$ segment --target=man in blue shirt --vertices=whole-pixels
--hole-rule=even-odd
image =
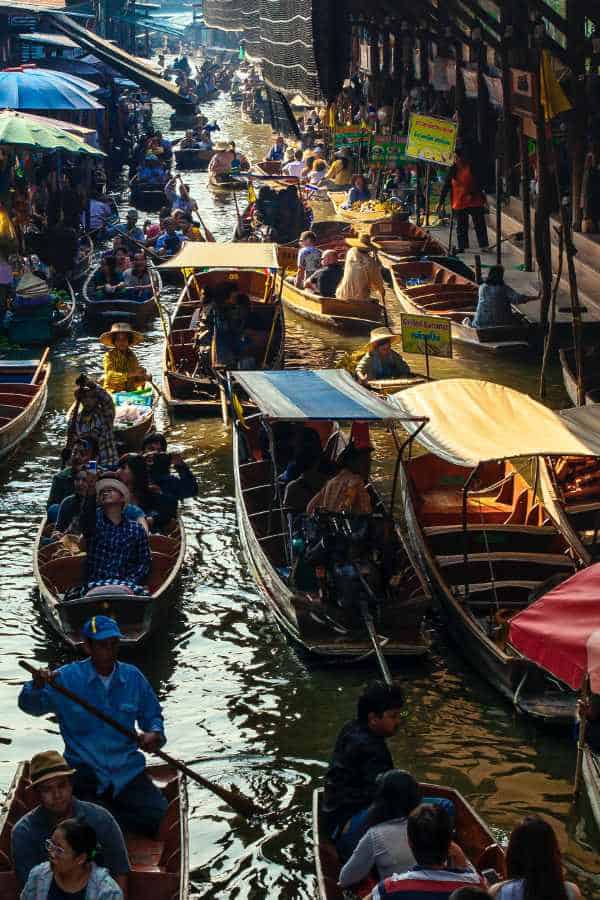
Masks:
[[[184,241],[183,237],[177,232],[174,218],[167,218],[164,222],[165,231],[158,237],[155,243],[154,248],[159,255],[169,258],[175,255],[180,249]]]
[[[145,242],[145,236],[143,230],[137,225],[138,219],[138,212],[134,209],[128,209],[126,216],[126,222],[123,224],[119,224],[110,229],[108,233],[110,237],[114,237],[117,233],[126,238],[130,238],[135,242]],[[129,247],[135,247],[135,243],[130,243]]]
[[[283,136],[277,135],[274,143],[271,147],[266,158],[269,161],[283,161],[286,148],[286,145]]]
[[[154,837],[158,830],[168,802],[145,772],[145,760],[142,751],[151,752],[165,744],[163,717],[158,700],[145,676],[134,666],[117,661],[121,633],[116,622],[105,616],[95,616],[83,625],[84,648],[89,658],[65,665],[54,672],[44,671],[22,687],[18,702],[20,709],[33,716],[55,714],[65,745],[64,759],[76,770],[73,776],[73,790],[78,799],[100,802],[110,810],[123,830]],[[53,679],[132,731],[140,727],[137,744],[72,701],[53,689],[50,683]]]

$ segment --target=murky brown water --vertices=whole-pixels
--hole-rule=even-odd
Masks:
[[[218,421],[184,420],[170,422],[162,409],[158,421],[169,430],[169,444],[184,451],[201,483],[200,498],[184,504],[188,546],[179,595],[172,610],[169,628],[137,660],[156,688],[164,705],[170,753],[195,762],[206,777],[237,785],[275,810],[266,820],[245,824],[198,787],[191,786],[190,842],[192,895],[209,898],[306,898],[315,896],[310,821],[311,790],[321,777],[338,729],[353,713],[357,692],[372,671],[341,668],[311,668],[287,643],[270,618],[244,563],[236,530],[229,436]],[[583,802],[575,812],[569,803],[576,745],[565,735],[550,735],[518,717],[440,637],[428,664],[397,669],[407,694],[408,718],[391,745],[397,764],[430,781],[448,782],[461,790],[501,836],[526,812],[543,812],[558,829],[571,876],[579,882],[586,897],[600,897],[599,837]],[[17,710],[16,699],[22,677],[16,661],[21,655],[57,666],[69,656],[44,625],[37,603],[31,564],[32,545],[64,434],[64,417],[78,370],[100,372],[101,356],[98,341],[80,326],[74,336],[54,348],[50,400],[39,429],[0,470],[0,731],[14,739],[9,747],[0,746],[0,789],[8,785],[18,760],[62,743],[53,722],[29,718]],[[330,365],[337,351],[353,344],[290,316],[287,325],[287,360],[289,365]],[[538,370],[534,362],[518,365],[501,360],[459,359],[435,366],[434,375],[462,374],[498,380],[535,394]],[[222,98],[206,106],[207,115],[218,118],[225,136],[237,140],[241,149],[259,158],[269,140],[269,128],[241,123],[237,109]],[[233,202],[217,198],[206,188],[206,173],[189,177],[208,227],[223,241],[230,237],[235,219]],[[161,330],[156,322],[139,352],[143,362],[160,380]],[[553,406],[566,402],[554,367],[550,395]],[[168,110],[158,104],[156,118],[167,130]],[[167,307],[175,300],[173,289],[165,294]]]

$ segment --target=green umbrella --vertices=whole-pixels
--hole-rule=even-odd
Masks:
[[[52,124],[40,124],[40,117],[32,117],[16,110],[7,109],[0,112],[0,144],[27,148],[35,150],[59,150],[70,153],[83,154],[93,156],[106,156],[103,152],[89,145],[78,137]]]

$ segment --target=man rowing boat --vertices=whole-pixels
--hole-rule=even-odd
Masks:
[[[144,757],[140,750],[151,752],[165,744],[163,716],[158,700],[145,676],[135,666],[117,661],[121,633],[116,622],[107,616],[95,616],[83,625],[84,647],[89,659],[68,664],[53,672],[45,670],[22,688],[18,702],[20,708],[29,715],[40,716],[52,713],[56,716],[65,745],[65,760],[76,770],[73,776],[73,791],[79,799],[100,802],[109,809],[124,830],[155,837],[167,806],[165,799],[146,774]],[[51,688],[49,682],[53,679],[132,731],[139,723],[138,748],[131,740]]]

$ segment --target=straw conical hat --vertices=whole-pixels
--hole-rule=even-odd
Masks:
[[[114,336],[119,333],[123,333],[131,335],[130,346],[136,345],[142,342],[144,338],[142,334],[134,330],[129,323],[114,323],[109,331],[102,334],[99,340],[102,345],[109,347],[114,347]]]

